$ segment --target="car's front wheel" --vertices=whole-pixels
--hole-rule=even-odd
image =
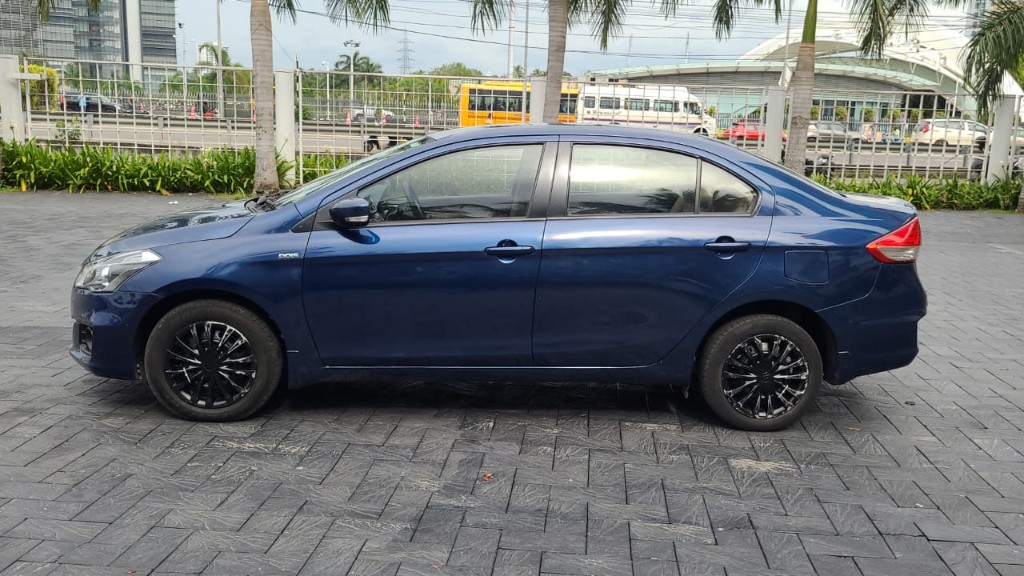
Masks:
[[[281,379],[283,364],[282,350],[277,336],[264,320],[245,307],[229,302],[217,300],[199,300],[183,304],[171,310],[157,322],[147,341],[144,358],[144,370],[149,386],[159,402],[175,416],[196,421],[230,421],[246,418],[264,406],[274,393]]]
[[[823,368],[819,350],[811,336],[796,323],[776,315],[753,315],[736,319],[718,328],[708,341],[699,360],[699,380],[703,397],[714,413],[731,426],[748,431],[769,431],[783,429],[794,423],[812,404],[822,382]]]

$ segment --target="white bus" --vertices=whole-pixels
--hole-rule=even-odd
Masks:
[[[634,86],[618,84],[583,85],[579,95],[578,122],[594,124],[617,124],[647,127],[662,127],[672,130],[692,132],[704,135],[714,135],[717,130],[716,120],[704,111],[701,101],[684,87],[668,86]]]

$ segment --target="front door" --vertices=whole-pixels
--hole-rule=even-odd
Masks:
[[[530,208],[537,200],[546,203],[546,189],[533,196],[544,144],[512,144],[456,151],[431,158],[391,174],[356,192],[373,206],[371,221],[367,227],[343,232],[326,223],[316,226],[309,239],[302,281],[306,318],[324,366],[514,366],[531,364],[532,316],[544,225],[543,217],[531,217]]]
[[[701,318],[753,274],[769,235],[772,197],[716,163],[678,152],[625,145],[577,143],[562,145],[558,162],[570,161],[568,183],[558,182],[552,195],[552,214],[544,234],[544,251],[537,291],[534,337],[534,356],[539,366],[607,367],[646,366],[663,359]]]

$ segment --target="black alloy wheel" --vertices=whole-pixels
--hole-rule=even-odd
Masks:
[[[232,421],[246,418],[265,405],[281,383],[284,363],[282,347],[278,336],[262,318],[249,309],[235,303],[217,300],[198,300],[181,304],[167,312],[155,325],[146,342],[143,365],[145,377],[156,398],[168,411],[181,418],[199,421]]]
[[[713,412],[728,424],[739,429],[751,431],[769,431],[782,429],[791,425],[812,405],[823,380],[823,365],[817,344],[801,326],[790,320],[776,315],[760,314],[734,319],[719,327],[707,341],[699,358],[698,375],[702,395]]]

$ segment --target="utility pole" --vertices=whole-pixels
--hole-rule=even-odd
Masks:
[[[218,113],[221,118],[225,116],[224,104],[223,73],[222,69],[223,65],[223,47],[221,33],[221,0],[215,0],[216,10],[216,60],[217,70],[216,69],[217,82]]]
[[[527,103],[527,99],[528,93],[527,84],[529,76],[528,62],[529,40],[529,22],[530,18],[529,9],[529,0],[526,0],[525,5],[524,36],[523,47],[523,81],[522,94],[523,110],[521,116],[522,123],[526,123],[526,117],[529,112],[529,107]]]
[[[687,32],[685,46],[685,58],[684,62],[687,64],[689,63],[689,59],[690,37],[690,32]]]
[[[400,73],[404,75],[409,74],[411,70],[411,62],[414,60],[411,58],[412,50],[411,46],[414,43],[408,39],[408,32],[403,33],[403,38],[400,42]]]
[[[350,118],[354,120],[355,87],[354,82],[355,57],[357,48],[361,45],[359,42],[352,40],[348,40],[344,42],[344,46],[351,49],[350,57],[349,78],[349,94],[350,98],[349,102]]]
[[[509,22],[509,35],[508,44],[507,67],[507,78],[514,78],[514,34],[515,28],[514,24],[515,14],[515,5],[514,1],[510,3]]]

